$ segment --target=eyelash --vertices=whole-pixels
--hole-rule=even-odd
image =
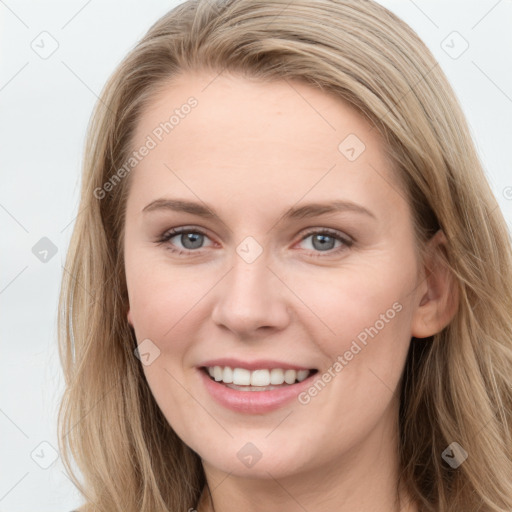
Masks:
[[[315,257],[322,257],[323,254],[333,255],[349,248],[353,245],[354,240],[345,235],[344,237],[338,231],[328,228],[324,228],[322,229],[310,230],[301,238],[301,242],[312,235],[318,234],[327,235],[342,243],[343,245],[334,249],[326,251],[313,251],[312,254]],[[156,242],[158,246],[164,244],[177,235],[187,233],[199,234],[208,238],[208,235],[200,229],[196,228],[193,229],[185,227],[183,228],[174,228],[163,233]],[[169,245],[168,250],[178,255],[190,255],[191,253],[198,252],[201,248],[194,250],[185,250],[175,248]]]

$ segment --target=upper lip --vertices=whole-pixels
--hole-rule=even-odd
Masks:
[[[246,369],[252,371],[260,369],[282,369],[305,370],[312,370],[313,368],[309,366],[298,365],[287,362],[264,359],[266,360],[261,359],[250,361],[244,361],[232,358],[219,358],[221,359],[216,359],[205,361],[198,365],[200,367],[213,367],[215,366]]]

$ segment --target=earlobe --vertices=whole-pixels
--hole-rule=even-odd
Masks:
[[[133,326],[133,324],[131,314],[131,310],[129,309],[127,313],[127,319],[128,323],[132,328]]]
[[[427,254],[423,263],[426,289],[423,293],[413,317],[411,328],[411,336],[418,338],[424,338],[429,337],[441,331],[451,322],[457,310],[459,298],[457,282],[443,255],[447,242],[444,234],[440,229],[428,243]]]

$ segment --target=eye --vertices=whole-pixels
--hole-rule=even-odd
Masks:
[[[174,228],[165,232],[157,241],[158,244],[168,244],[170,250],[179,254],[183,254],[189,252],[193,252],[197,249],[202,249],[205,240],[210,240],[205,233],[198,229],[192,229],[184,227],[182,228]]]
[[[346,235],[334,230],[323,228],[325,229],[310,232],[302,238],[301,242],[305,242],[309,240],[306,249],[316,252],[323,252],[336,253],[340,251],[345,250],[353,244],[353,240]]]
[[[171,229],[163,233],[157,241],[157,245],[166,244],[168,249],[180,255],[195,252],[199,252],[198,250],[213,244],[207,235],[201,230],[197,228],[192,229],[185,227]],[[322,252],[332,254],[345,250],[351,246],[354,242],[349,236],[335,230],[324,228],[311,231],[303,236],[300,242],[306,245],[305,249],[312,251],[315,256],[320,256]],[[211,242],[205,246],[205,241]]]

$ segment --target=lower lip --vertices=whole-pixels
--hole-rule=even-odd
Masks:
[[[310,386],[316,373],[309,376],[303,381],[291,385],[287,385],[280,388],[266,391],[241,391],[230,388],[222,383],[212,380],[203,369],[198,369],[205,386],[212,398],[221,405],[229,409],[239,412],[253,414],[260,414],[270,412],[276,410],[297,398],[300,393]]]

